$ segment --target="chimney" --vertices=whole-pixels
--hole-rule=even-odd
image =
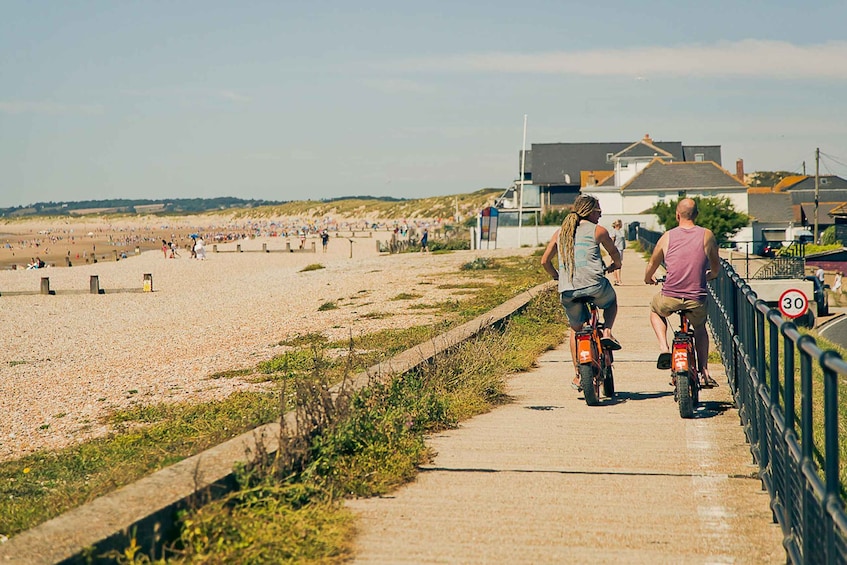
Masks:
[[[745,177],[744,170],[743,159],[737,159],[736,164],[736,177],[741,183],[745,184]]]
[[[653,142],[648,132],[644,137],[642,141],[646,143],[648,143],[652,144]]]

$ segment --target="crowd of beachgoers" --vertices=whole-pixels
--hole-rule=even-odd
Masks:
[[[297,238],[318,238],[324,231],[332,236],[366,231],[395,232],[402,237],[414,237],[426,229],[437,233],[443,222],[439,219],[410,219],[388,220],[296,217],[258,220],[224,221],[214,216],[194,216],[196,217],[172,218],[155,223],[148,217],[142,220],[124,219],[47,219],[9,222],[0,225],[0,269],[14,269],[33,268],[32,265],[61,267],[83,263],[114,260],[144,251],[160,248],[163,240],[179,249],[190,250],[194,248],[196,238],[200,237],[208,244],[219,243],[266,237]]]

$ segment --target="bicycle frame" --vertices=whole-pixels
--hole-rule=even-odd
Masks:
[[[672,368],[674,372],[682,372],[689,371],[692,360],[695,365],[692,369],[696,369],[696,351],[694,347],[694,341],[693,330],[684,312],[679,312],[680,320],[680,329],[675,331],[672,350]]]
[[[687,317],[685,311],[678,311],[680,318],[680,329],[675,331],[672,349],[672,367],[675,390],[674,396],[682,418],[692,418],[696,407],[699,401],[699,383],[696,348],[694,334]]]
[[[577,361],[581,376],[584,371],[590,371],[591,386],[587,387],[587,382],[583,381],[582,386],[587,404],[593,405],[599,404],[599,394],[601,386],[607,397],[614,397],[614,382],[611,366],[613,362],[613,355],[611,350],[604,348],[601,343],[603,325],[599,320],[598,311],[594,303],[590,302],[585,304],[589,314],[589,319],[582,329],[575,333]]]

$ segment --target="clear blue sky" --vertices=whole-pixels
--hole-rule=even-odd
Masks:
[[[723,166],[734,172],[736,159],[744,158],[746,170],[814,170],[814,148],[824,153],[821,172],[847,176],[847,2],[745,1],[680,2],[566,1],[369,1],[155,2],[3,0],[0,22],[0,208],[37,202],[119,198],[182,198],[228,196],[282,200],[317,199],[350,195],[417,197],[470,192],[485,187],[507,187],[518,174],[524,115],[528,115],[527,143],[637,141],[647,132],[656,140],[722,145]]]

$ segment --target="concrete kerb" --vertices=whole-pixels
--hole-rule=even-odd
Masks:
[[[222,495],[234,487],[233,469],[239,464],[246,463],[259,445],[271,455],[278,449],[279,423],[270,423],[243,434],[94,500],[13,537],[0,546],[0,560],[22,564],[90,563],[89,556],[100,555],[112,549],[121,551],[129,545],[130,536],[134,536],[146,555],[159,546],[162,539],[168,539],[174,528],[176,512],[200,497]],[[479,317],[434,338],[429,342],[407,350],[354,376],[349,384],[355,390],[364,387],[376,378],[384,379],[413,370],[489,327],[495,326],[522,310],[536,296],[555,285],[555,281],[549,281],[524,292]],[[294,413],[287,413],[285,422],[289,429],[296,429]]]

